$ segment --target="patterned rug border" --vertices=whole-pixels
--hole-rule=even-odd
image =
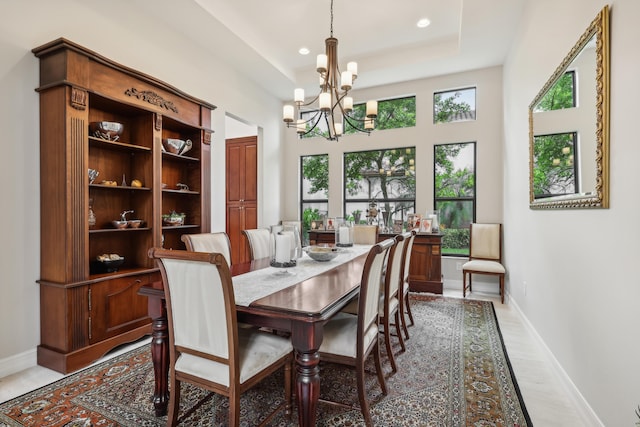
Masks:
[[[493,301],[474,299],[469,298],[468,300],[478,302],[489,303],[493,314],[493,318],[500,340],[503,352],[511,377],[512,382],[520,404],[524,416],[528,426],[534,427],[527,409],[514,371],[507,350]],[[444,300],[461,299],[453,297],[448,297],[436,295],[429,295],[414,293],[410,293],[411,297],[417,300],[427,301],[440,299]]]

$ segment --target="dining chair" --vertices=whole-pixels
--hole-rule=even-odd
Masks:
[[[252,260],[270,257],[273,255],[271,237],[271,232],[267,229],[247,229],[242,231],[246,236],[249,242],[250,254],[251,261]]]
[[[399,234],[394,237],[395,244],[390,248],[384,274],[384,280],[380,300],[379,316],[387,352],[394,374],[397,370],[397,367],[391,344],[391,318],[393,317],[394,324],[399,343],[403,352],[407,350],[406,349],[401,331],[401,320],[400,301],[402,298],[400,282],[404,280],[404,271],[406,244],[411,236],[410,232]]]
[[[365,262],[361,279],[358,315],[339,313],[325,324],[323,332],[323,340],[319,350],[321,361],[347,365],[355,367],[360,408],[367,426],[371,426],[372,422],[365,387],[365,360],[373,353],[377,375],[383,394],[388,394],[380,360],[379,347],[379,302],[380,284],[386,259],[390,248],[394,245],[394,239],[387,239],[382,242],[376,244],[370,249]],[[331,402],[339,405],[351,407],[337,402]]]
[[[466,297],[467,283],[467,273],[469,276],[469,283],[468,288],[471,293],[472,290],[472,274],[480,274],[497,276],[499,279],[499,291],[502,303],[504,303],[504,279],[506,270],[502,263],[502,224],[498,223],[490,224],[472,223],[470,226],[470,252],[469,261],[463,264],[462,268],[463,274],[463,297]]]
[[[229,266],[231,263],[231,250],[230,241],[227,234],[224,232],[215,232],[211,233],[187,234],[181,235],[181,239],[185,244],[187,250],[193,252],[222,253]]]
[[[365,244],[372,245],[376,244],[378,236],[378,225],[353,225],[353,240],[354,244]]]
[[[151,248],[148,256],[157,260],[163,281],[167,310],[169,338],[169,382],[170,394],[167,424],[174,427],[178,422],[181,383],[187,382],[229,398],[229,426],[238,426],[240,414],[240,395],[279,369],[284,368],[284,405],[287,415],[291,410],[291,369],[293,358],[293,349],[289,339],[251,329],[238,329],[236,307],[230,270],[224,256],[218,253],[207,253]],[[283,406],[281,404],[268,419]]]
[[[403,278],[401,282],[401,293],[402,297],[400,300],[401,323],[405,334],[405,339],[409,339],[409,335],[407,325],[406,316],[408,316],[410,321],[410,327],[415,324],[411,308],[409,297],[409,285],[410,263],[413,245],[417,233],[416,230],[410,230],[410,236],[406,244],[403,274]]]

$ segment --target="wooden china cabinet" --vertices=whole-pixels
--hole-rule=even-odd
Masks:
[[[182,233],[210,232],[210,169],[211,113],[215,106],[194,98],[159,80],[114,62],[70,41],[60,38],[32,50],[40,62],[40,129],[41,241],[40,296],[41,340],[37,353],[39,364],[63,373],[71,372],[88,365],[116,346],[136,340],[151,332],[151,321],[147,313],[147,298],[137,293],[142,285],[160,280],[159,271],[147,254],[150,247],[183,249]],[[101,121],[123,123],[122,135],[116,140],[90,133],[88,124]],[[165,151],[162,142],[168,138],[192,141],[192,148],[180,155]],[[115,228],[111,221],[120,219],[123,211],[133,211],[126,218],[143,220],[138,228]],[[96,260],[102,254],[116,254],[125,259],[114,272]],[[164,225],[162,215],[174,211],[185,214],[184,225]],[[100,173],[92,184],[89,179],[88,169],[95,169]],[[89,213],[95,214],[95,225],[89,219]]]

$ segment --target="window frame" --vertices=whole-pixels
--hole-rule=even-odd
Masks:
[[[438,202],[472,202],[472,215],[471,222],[476,222],[477,198],[477,141],[468,141],[466,142],[455,142],[438,144],[434,144],[433,155],[433,205],[434,209],[438,209]],[[439,147],[449,145],[466,145],[471,143],[473,147],[473,196],[453,197],[437,197],[438,191],[437,184],[436,151]],[[468,257],[470,253],[447,253],[444,243],[441,250],[442,256],[459,257]],[[443,222],[441,214],[439,214],[439,220],[441,226]],[[440,232],[443,233],[442,226]]]
[[[477,86],[469,86],[465,87],[457,88],[453,89],[441,90],[433,92],[432,102],[432,106],[433,124],[437,125],[449,123],[455,123],[473,121],[477,121]],[[438,95],[449,93],[454,93],[469,90],[473,89],[474,101],[474,109],[469,111],[473,113],[472,118],[456,120],[436,121],[437,115],[435,97]]]

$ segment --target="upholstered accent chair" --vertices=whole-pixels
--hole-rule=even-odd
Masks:
[[[389,250],[394,243],[394,239],[388,239],[375,245],[370,249],[365,262],[360,287],[358,315],[339,313],[324,325],[323,340],[319,350],[321,361],[330,362],[354,366],[356,371],[357,385],[360,408],[367,426],[372,426],[372,422],[365,387],[365,362],[369,355],[373,354],[378,380],[384,395],[387,391],[385,380],[380,361],[379,346],[379,325],[378,316],[379,312],[380,284],[382,279],[384,266]]]
[[[406,317],[408,316],[410,321],[410,327],[415,324],[410,304],[409,295],[409,284],[410,262],[413,244],[415,239],[416,234],[416,230],[410,230],[411,235],[406,244],[403,274],[403,278],[401,284],[401,293],[402,297],[400,300],[400,309],[402,326],[405,333],[405,338],[409,339]]]
[[[363,244],[372,245],[376,244],[378,236],[378,225],[353,225],[353,238],[354,244]]]
[[[185,244],[188,251],[196,252],[217,253],[222,253],[229,266],[231,263],[231,253],[230,240],[225,232],[215,232],[211,233],[189,234],[182,235],[181,239]]]
[[[248,229],[243,231],[249,242],[251,260],[266,258],[273,255],[271,237],[271,232],[267,229]]]
[[[497,276],[499,279],[499,291],[501,298],[501,302],[504,303],[504,279],[506,270],[502,263],[502,224],[488,224],[472,223],[470,226],[470,252],[469,261],[463,264],[463,297],[466,297],[467,283],[467,275],[469,275],[469,281],[468,288],[471,293],[472,290],[472,274],[480,274]]]
[[[289,415],[291,407],[291,369],[293,358],[293,349],[289,339],[251,329],[237,329],[236,308],[230,271],[224,256],[219,253],[205,253],[151,248],[148,256],[157,260],[163,280],[168,316],[170,366],[169,374],[170,390],[168,425],[173,426],[178,423],[181,383],[187,382],[229,398],[229,426],[238,426],[240,414],[240,395],[263,379],[280,369],[284,369],[284,406]]]
[[[401,290],[401,283],[404,279],[404,268],[407,243],[412,235],[410,231],[406,233],[396,235],[394,239],[396,243],[390,248],[384,276],[384,283],[381,295],[381,301],[379,311],[380,322],[382,326],[387,353],[394,373],[398,371],[391,343],[391,318],[396,330],[396,335],[403,352],[406,350],[401,330],[401,321],[400,317],[402,313],[400,310],[402,297]]]

